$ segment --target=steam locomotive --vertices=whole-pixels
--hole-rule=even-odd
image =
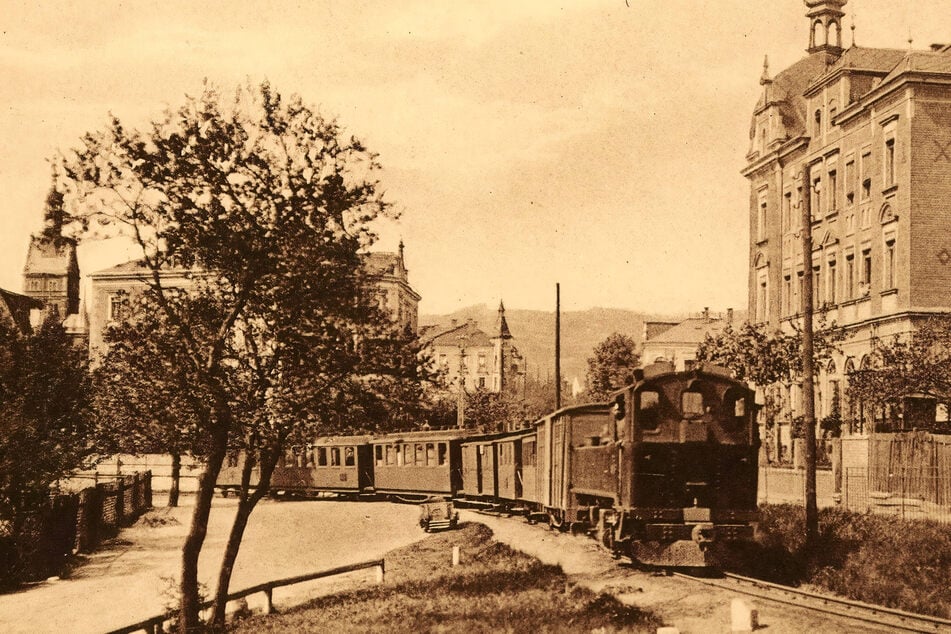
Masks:
[[[565,407],[538,420],[528,428],[477,436],[462,430],[411,432],[384,435],[319,438],[309,447],[291,454],[272,474],[272,492],[294,495],[383,495],[405,500],[447,500],[459,505],[488,506],[548,523],[553,529],[591,532],[611,553],[651,566],[708,566],[713,545],[751,539],[757,515],[757,461],[759,448],[753,392],[722,368],[706,364],[686,372],[675,372],[671,364],[659,363],[635,372],[634,384],[614,393],[609,402]],[[423,527],[450,526],[455,522],[451,508],[432,504],[424,512]],[[240,469],[237,463],[222,469],[218,485],[224,494],[240,485]]]

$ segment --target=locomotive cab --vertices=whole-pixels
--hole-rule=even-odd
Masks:
[[[611,540],[628,545],[632,558],[646,564],[676,566],[708,566],[708,546],[715,542],[752,538],[752,523],[757,517],[756,503],[758,440],[751,389],[731,378],[726,370],[710,365],[694,371],[675,373],[668,367],[646,369],[636,384],[618,393],[616,401],[629,404],[624,413],[620,470],[620,513],[613,519]]]

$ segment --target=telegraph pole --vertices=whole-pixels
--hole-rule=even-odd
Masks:
[[[802,335],[802,389],[805,443],[805,508],[806,544],[814,547],[818,538],[818,515],[816,495],[816,429],[814,375],[813,302],[812,225],[811,203],[812,199],[811,167],[807,162],[802,171],[802,235],[803,273],[802,310],[803,314]]]
[[[560,356],[560,284],[556,282],[556,302],[555,325],[555,388],[556,410],[561,409],[561,379]]]

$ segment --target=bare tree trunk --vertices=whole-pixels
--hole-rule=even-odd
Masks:
[[[213,610],[212,623],[216,629],[223,629],[225,622],[227,599],[234,566],[249,518],[255,506],[268,493],[271,476],[281,451],[277,448],[266,450],[262,456],[259,480],[255,488],[251,491],[251,473],[253,469],[254,461],[249,451],[242,473],[241,488],[237,513],[231,529],[220,569]]]
[[[226,454],[229,424],[219,419],[213,436],[211,449],[208,453],[205,468],[200,476],[191,525],[182,550],[182,563],[180,591],[179,633],[184,634],[199,631],[201,627],[200,615],[201,605],[198,580],[198,559],[207,533],[207,529],[216,481]]]
[[[170,507],[177,507],[179,499],[180,489],[181,459],[181,454],[177,453],[172,453],[171,477],[171,481],[167,506]]]

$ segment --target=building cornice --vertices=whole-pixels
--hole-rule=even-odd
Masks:
[[[798,150],[808,148],[810,138],[805,136],[800,136],[788,141],[775,150],[765,154],[757,159],[751,162],[744,168],[740,172],[742,176],[749,178],[755,173],[776,162],[781,162],[790,154]]]
[[[834,125],[843,124],[863,114],[870,109],[872,105],[893,93],[912,85],[932,85],[951,86],[951,76],[945,73],[930,73],[919,71],[907,71],[888,82],[879,85],[839,112],[833,120]]]

